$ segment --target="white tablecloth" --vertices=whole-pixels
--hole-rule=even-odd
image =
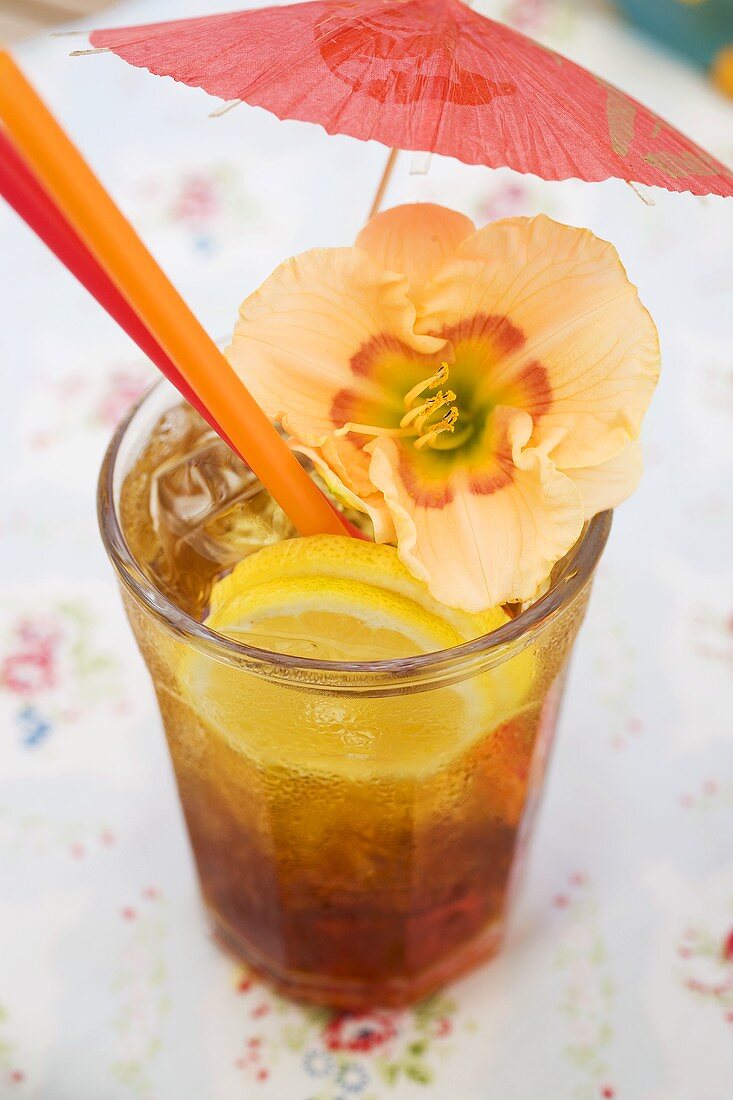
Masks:
[[[404,156],[389,199],[419,196],[459,205],[480,222],[506,214],[544,211],[613,239],[661,330],[665,371],[646,431],[648,469],[642,488],[618,516],[574,664],[559,742],[511,942],[502,958],[415,1011],[336,1020],[285,1003],[226,959],[207,938],[189,851],[150,686],[125,622],[94,523],[95,476],[110,430],[153,371],[11,213],[0,208],[1,477],[0,768],[0,1096],[62,1100],[408,1100],[422,1096],[471,1100],[729,1100],[733,1092],[733,461],[733,203],[657,193],[648,207],[624,184],[559,184],[434,160],[428,176],[409,176]],[[65,56],[74,39],[42,38],[19,51],[25,66],[214,336],[227,333],[240,300],[283,256],[313,245],[349,243],[366,214],[386,153],[245,107],[209,121],[213,101],[104,56],[71,61]],[[604,7],[566,0],[495,0],[484,5],[630,90],[728,161],[733,161],[733,108],[692,72],[636,37]],[[220,0],[138,0],[105,13],[108,24],[148,21],[218,9]]]

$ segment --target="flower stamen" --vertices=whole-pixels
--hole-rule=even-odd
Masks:
[[[413,436],[414,445],[419,449],[432,444],[444,433],[453,434],[459,417],[456,394],[452,389],[440,390],[419,403],[415,403],[425,390],[435,389],[448,379],[449,371],[448,362],[442,362],[434,374],[416,385],[405,395],[404,402],[407,409],[396,428],[352,422],[345,423],[334,431],[334,436],[343,436],[351,433],[376,437],[382,436],[395,438]],[[458,441],[442,442],[442,447],[454,447],[465,437],[463,432]],[[448,406],[449,407],[439,420],[433,418]]]
[[[352,422],[348,422],[339,428],[336,428],[333,433],[336,436],[344,436],[354,433],[367,436],[375,436],[402,437],[408,434],[402,427],[394,429],[373,425],[363,424]]]
[[[405,409],[409,410],[416,399],[422,395],[425,390],[430,389],[435,389],[447,381],[449,373],[449,366],[447,362],[443,361],[435,373],[430,377],[420,382],[410,389],[404,398]]]
[[[448,363],[443,361],[433,375],[412,387],[404,397],[404,404],[407,411],[400,421],[400,429],[406,434],[411,431],[416,432],[417,438],[413,442],[418,449],[431,444],[443,433],[454,433],[459,414],[459,407],[452,403],[457,401],[457,394],[451,389],[441,390],[416,405],[415,402],[428,390],[434,390],[447,381],[450,369]],[[451,406],[439,421],[431,421],[434,415],[447,406]]]
[[[443,418],[427,432],[421,435],[414,441],[414,445],[418,450],[428,445],[432,445],[439,435],[445,432],[454,433],[456,424],[459,417],[459,410],[457,406],[452,406]]]
[[[456,394],[451,390],[437,392],[435,396],[428,399],[405,414],[400,421],[400,427],[405,428],[413,425],[417,431],[421,432],[427,419],[434,413],[445,406],[456,400]]]

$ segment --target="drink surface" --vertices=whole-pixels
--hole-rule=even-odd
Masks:
[[[561,616],[494,667],[456,682],[441,682],[387,694],[328,691],[296,679],[286,684],[206,654],[175,636],[128,595],[127,610],[155,684],[205,899],[221,938],[288,992],[310,1000],[342,1005],[399,1004],[415,999],[497,949],[510,885],[529,828],[553,732],[564,665],[585,606],[585,590]],[[186,406],[175,406],[165,413],[125,479],[119,501],[122,526],[129,548],[159,589],[196,619],[205,620],[218,582],[246,557],[295,535],[286,517],[250,473]],[[338,650],[318,648],[317,618],[307,619],[300,635],[289,635],[282,648],[297,656],[345,660],[405,656],[406,652],[365,653],[363,638],[340,637]],[[285,628],[282,615],[264,636],[240,639],[275,650]],[[375,636],[389,648],[388,634]]]

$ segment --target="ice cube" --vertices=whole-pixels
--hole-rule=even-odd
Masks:
[[[291,536],[295,533],[291,523],[245,464],[220,440],[211,432],[205,432],[188,454],[171,457],[157,469],[151,479],[150,512],[156,533],[170,563],[179,558],[183,546],[220,567],[232,565],[261,547]]]
[[[205,539],[206,555],[224,564],[234,564],[261,548],[295,536],[297,532],[291,522],[280,507],[263,487],[257,483],[231,503],[211,517],[197,534],[197,538]]]

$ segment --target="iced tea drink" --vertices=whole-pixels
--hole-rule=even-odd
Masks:
[[[296,998],[338,1006],[400,1005],[416,1000],[496,952],[537,803],[555,725],[566,663],[587,602],[592,574],[608,534],[609,514],[597,517],[554,575],[548,592],[531,609],[511,609],[498,631],[440,652],[411,653],[385,629],[377,635],[382,653],[366,652],[362,640],[344,636],[323,650],[306,614],[302,636],[282,638],[274,621],[266,636],[223,636],[205,625],[216,583],[244,558],[295,535],[288,521],[251,474],[171,392],[158,385],[123,425],[108,452],[100,483],[100,514],[105,541],[118,573],[130,621],[155,685],[206,906],[219,939],[252,966]]]

